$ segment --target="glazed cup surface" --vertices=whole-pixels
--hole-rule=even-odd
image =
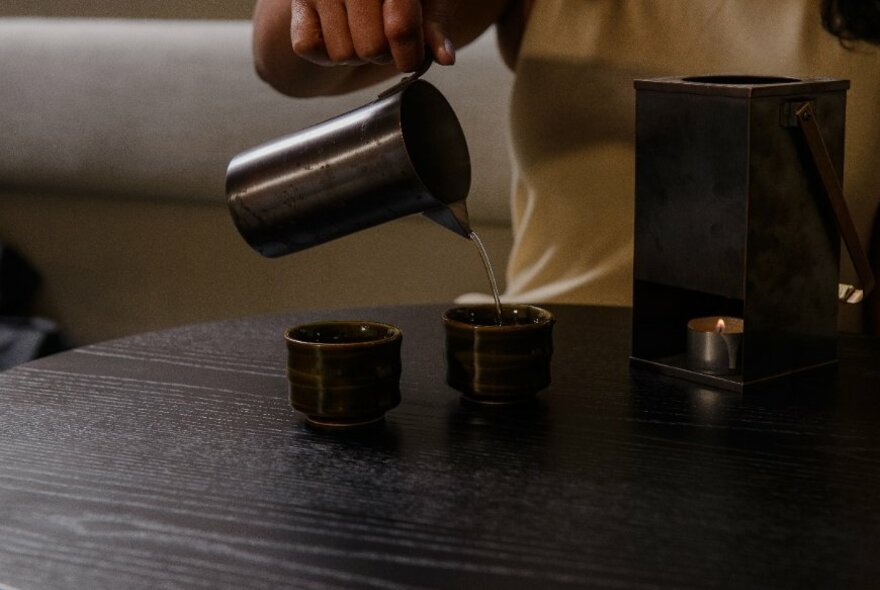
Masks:
[[[446,336],[447,384],[461,392],[466,399],[484,403],[515,403],[529,400],[551,383],[550,366],[553,349],[552,334],[555,318],[549,311],[535,306],[511,304],[502,306],[502,324],[498,325],[495,305],[464,306],[450,309],[443,314]]]
[[[329,321],[302,325],[288,329],[285,334],[288,356],[287,370],[291,406],[302,413],[312,425],[341,428],[364,425],[381,420],[386,412],[400,404],[399,382],[401,371],[401,353],[402,333],[396,326],[370,321]]]

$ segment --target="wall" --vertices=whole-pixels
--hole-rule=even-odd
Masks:
[[[164,0],[126,0],[122,1],[104,0],[81,1],[45,0],[4,0],[0,5],[0,16],[94,17],[145,18],[208,19],[249,19],[255,2],[228,0],[202,0],[185,2]]]

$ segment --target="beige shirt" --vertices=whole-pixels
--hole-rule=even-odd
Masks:
[[[536,0],[523,42],[512,96],[512,130],[515,171],[513,202],[514,244],[507,272],[506,300],[629,305],[631,297],[634,183],[634,78],[719,73],[743,73],[800,77],[821,76],[850,79],[853,83],[848,98],[845,192],[864,244],[880,199],[880,50],[868,46],[849,51],[821,27],[818,0]],[[858,310],[847,310],[842,326],[858,329]],[[843,279],[856,280],[844,253]]]

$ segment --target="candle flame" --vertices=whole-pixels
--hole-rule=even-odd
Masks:
[[[724,333],[725,329],[726,329],[726,325],[723,318],[719,318],[716,324],[715,329],[716,333],[720,334]]]

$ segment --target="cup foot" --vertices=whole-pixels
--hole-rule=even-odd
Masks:
[[[327,430],[338,430],[362,428],[373,426],[384,421],[384,414],[376,417],[368,418],[338,419],[311,415],[306,415],[305,419],[308,424],[316,428]]]

